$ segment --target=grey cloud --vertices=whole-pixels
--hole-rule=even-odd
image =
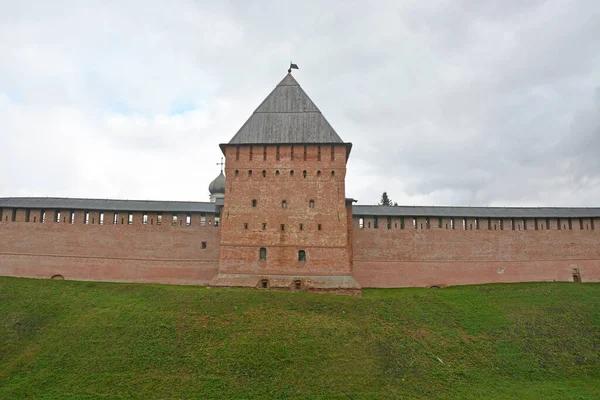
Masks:
[[[181,2],[177,7],[161,2],[123,2],[91,6],[80,3],[30,6],[23,2],[11,3],[0,18],[0,51],[14,62],[0,64],[0,90],[26,110],[22,118],[45,120],[38,111],[59,104],[79,111],[85,122],[71,129],[51,120],[26,137],[35,143],[45,130],[49,144],[62,132],[74,138],[75,152],[44,153],[45,168],[20,162],[24,151],[0,162],[3,170],[15,162],[37,180],[25,182],[15,179],[2,189],[4,194],[51,192],[56,195],[86,192],[110,196],[204,200],[205,187],[218,171],[214,164],[221,154],[216,144],[228,141],[285,73],[290,58],[301,65],[296,77],[343,139],[354,143],[347,180],[347,193],[366,204],[376,203],[385,189],[393,199],[412,204],[529,205],[597,205],[600,191],[598,96],[594,93],[600,81],[600,62],[596,50],[600,29],[600,3],[593,1],[471,1],[399,2],[390,0],[369,3],[341,1]],[[20,149],[19,126],[30,126],[15,119],[6,147]],[[112,161],[109,167],[94,166],[103,162],[97,153],[80,158],[90,146],[100,148]],[[111,103],[123,106],[123,119],[111,125]],[[71,170],[82,170],[51,186],[48,176],[64,174]],[[193,109],[179,116],[168,115],[181,102]],[[164,183],[162,189],[154,184],[158,178]]]

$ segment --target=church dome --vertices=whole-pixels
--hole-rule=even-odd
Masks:
[[[213,180],[210,184],[208,189],[211,195],[220,194],[224,194],[225,192],[225,186],[226,182],[225,180],[225,176],[222,171],[221,171],[218,177]]]

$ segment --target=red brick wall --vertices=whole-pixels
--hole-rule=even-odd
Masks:
[[[346,146],[335,145],[335,158],[331,160],[331,146],[322,144],[320,161],[318,145],[306,145],[306,160],[303,145],[293,146],[294,155],[292,159],[292,145],[266,146],[266,161],[264,155],[264,146],[226,146],[226,168],[227,183],[222,223],[222,239],[220,257],[220,273],[305,275],[350,275],[350,266],[348,252],[347,218],[345,201]],[[262,246],[267,249],[267,260],[259,260],[259,250]],[[306,262],[298,262],[298,250],[306,250]],[[287,208],[282,208],[282,200],[287,201]],[[314,200],[314,208],[309,207],[309,200]],[[252,207],[253,198],[257,201],[256,207]],[[285,230],[281,231],[281,224],[285,224]]]
[[[99,225],[99,213],[90,211],[89,224],[84,224],[84,211],[76,211],[74,224],[69,224],[70,210],[61,210],[61,223],[54,222],[55,210],[47,210],[45,223],[39,223],[40,210],[31,210],[30,221],[36,216],[38,222],[10,222],[13,211],[9,211],[9,222],[0,222],[0,275],[48,278],[54,275],[62,275],[65,279],[111,281],[146,282],[204,285],[214,276],[218,267],[220,228],[214,228],[214,216],[208,213],[206,226],[200,227],[200,215],[193,214],[191,227],[185,224],[185,213],[179,215],[176,227],[171,225],[171,213],[163,213],[162,225],[156,225],[156,213],[148,213],[148,224],[142,224],[142,213],[134,213],[133,225],[127,225],[127,212],[120,212],[117,226],[112,224],[114,212],[104,212],[104,225]],[[202,242],[207,242],[207,249],[202,249]],[[17,216],[24,215],[19,209]],[[120,224],[123,217],[125,224]]]
[[[573,281],[573,271],[578,271],[583,282],[600,282],[600,220],[596,219],[594,224],[595,230],[591,230],[591,220],[582,219],[584,229],[580,230],[579,219],[572,219],[572,230],[568,230],[568,221],[563,220],[567,230],[556,230],[556,218],[550,221],[551,230],[546,230],[546,219],[538,220],[538,230],[535,230],[535,219],[527,219],[527,230],[523,230],[522,221],[516,221],[516,228],[512,231],[510,219],[503,221],[504,230],[500,230],[499,223],[492,221],[489,231],[487,218],[479,218],[480,230],[470,229],[471,220],[467,219],[466,230],[462,230],[462,217],[454,218],[455,230],[445,229],[446,223],[450,226],[449,218],[443,218],[443,229],[439,229],[438,217],[430,218],[430,229],[420,229],[421,223],[425,226],[425,218],[417,218],[417,229],[413,228],[412,217],[405,217],[405,229],[400,229],[400,217],[392,217],[392,229],[387,229],[387,216],[378,216],[378,229],[373,228],[373,217],[365,217],[365,228],[359,228],[357,215],[353,222],[353,274],[362,287],[394,287],[471,284],[495,282],[540,281]]]

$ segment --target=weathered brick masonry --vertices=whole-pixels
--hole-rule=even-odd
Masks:
[[[0,198],[0,275],[63,279],[248,287],[356,294],[364,287],[438,286],[498,282],[541,281],[600,282],[600,208],[385,207],[356,205],[345,193],[346,167],[352,144],[343,142],[294,78],[288,73],[231,140],[220,147],[225,156],[225,170],[209,186],[211,202],[164,202],[51,198]]]
[[[85,210],[76,210],[74,224],[69,223],[70,210],[61,210],[61,222],[55,222],[55,210],[47,210],[45,221],[40,223],[40,209],[30,209],[30,222],[25,222],[26,209],[17,209],[17,219],[12,223],[12,208],[3,208],[4,219],[0,224],[0,275],[42,278],[49,278],[58,275],[64,279],[206,285],[217,271],[220,235],[220,228],[214,226],[214,216],[205,216],[205,226],[200,226],[200,214],[191,214],[191,226],[186,225],[186,214],[179,215],[177,225],[172,225],[172,214],[166,215],[160,226],[156,224],[156,213],[148,213],[147,223],[143,224],[143,213],[133,213],[132,225],[127,223],[128,214],[120,213],[118,224],[113,224],[113,212],[104,214],[109,217],[103,225],[99,224],[99,212],[89,211],[88,225],[84,220]],[[203,249],[202,241],[207,245]],[[122,217],[125,223],[121,224]]]
[[[600,282],[600,232],[591,229],[590,218],[585,218],[587,229],[579,230],[579,218],[572,223],[574,229],[556,230],[556,218],[550,220],[554,223],[554,229],[535,230],[533,219],[529,230],[514,230],[508,225],[503,229],[488,229],[487,222],[477,230],[465,229],[439,229],[437,224],[429,229],[412,228],[412,217],[405,217],[404,229],[400,228],[399,217],[394,217],[391,228],[387,229],[386,216],[380,216],[377,230],[373,226],[373,218],[365,218],[364,228],[359,228],[359,218],[354,217],[353,242],[354,258],[353,275],[363,287],[380,287],[435,286],[501,282],[540,281],[573,281],[575,275],[585,282]],[[595,218],[595,227],[599,226],[600,220]]]

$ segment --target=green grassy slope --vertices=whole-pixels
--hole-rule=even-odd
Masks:
[[[0,398],[253,398],[337,398],[600,399],[600,285],[559,283],[491,285],[428,289],[364,290],[363,298],[235,289],[36,280],[0,277]]]

